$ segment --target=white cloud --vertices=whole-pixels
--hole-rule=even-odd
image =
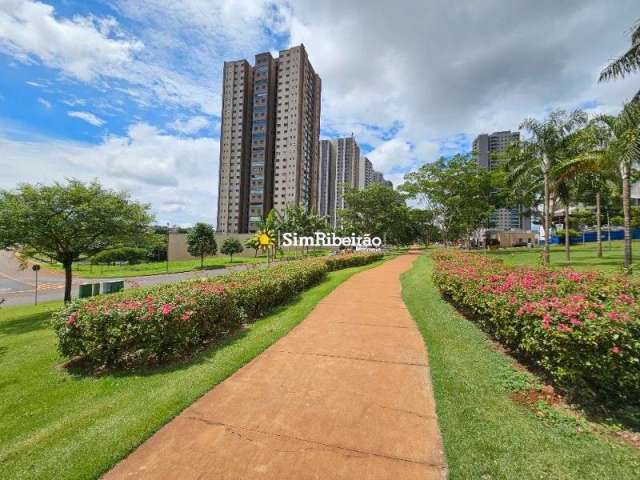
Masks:
[[[42,98],[38,98],[37,100],[43,107],[47,109],[51,109],[52,108],[52,104],[48,101],[47,100]]]
[[[45,85],[41,83],[34,81],[26,81],[25,83],[29,85],[37,88],[41,88],[45,87]]]
[[[84,81],[89,81],[103,75],[110,76],[131,62],[133,53],[143,47],[140,43],[116,37],[114,30],[117,24],[114,20],[78,16],[71,19],[55,19],[53,7],[43,3],[24,0],[4,0],[0,5],[0,49],[25,62],[37,59],[48,66],[60,69],[69,75]]]
[[[80,119],[88,123],[97,127],[102,126],[105,122],[104,120],[89,112],[83,111],[69,111],[67,114],[68,116]]]
[[[203,116],[195,116],[185,120],[178,119],[168,125],[169,128],[175,131],[190,135],[197,133],[209,125],[210,123],[208,118]]]
[[[207,137],[191,138],[168,135],[149,125],[142,123],[131,126],[125,136],[109,135],[96,145],[49,139],[40,139],[36,141],[21,141],[0,136],[0,188],[14,188],[19,181],[47,183],[72,177],[88,181],[96,178],[103,184],[111,188],[129,190],[134,199],[151,204],[159,222],[170,222],[180,224],[202,221],[215,224],[217,201],[217,172],[219,145],[216,139]]]

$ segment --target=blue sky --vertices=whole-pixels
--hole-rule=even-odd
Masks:
[[[99,180],[112,188],[127,189],[134,198],[151,204],[158,221],[187,225],[197,221],[215,222],[216,208],[221,73],[224,59],[253,58],[254,54],[304,43],[323,82],[322,137],[354,134],[376,168],[398,184],[403,174],[440,156],[469,151],[471,141],[477,133],[516,128],[524,117],[540,116],[557,107],[586,109],[590,112],[615,111],[637,90],[639,78],[605,84],[594,81],[604,63],[629,45],[629,27],[640,14],[640,6],[630,0],[620,0],[613,9],[607,1],[534,2],[497,0],[457,2],[455,7],[441,1],[353,2],[298,0],[294,2],[263,0],[169,0],[61,1],[0,0],[0,188],[13,188],[18,182],[49,182],[70,177]]]

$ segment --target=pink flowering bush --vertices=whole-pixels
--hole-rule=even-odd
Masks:
[[[433,253],[435,263],[434,280],[445,296],[476,320],[498,340],[517,354],[531,361],[561,385],[605,398],[640,404],[640,287],[628,278],[605,276],[594,272],[582,273],[569,269],[557,270],[529,267],[506,268],[501,261],[482,255],[452,251],[442,251]]]
[[[205,278],[130,290],[116,294],[101,296],[68,304],[53,317],[53,324],[59,340],[59,351],[68,358],[79,357],[96,366],[123,367],[161,363],[186,356],[210,342],[238,328],[243,322],[252,320],[289,301],[305,289],[318,283],[324,278],[329,268],[325,259],[311,259],[283,263],[267,268],[256,268],[212,278]],[[379,257],[371,255],[368,261],[375,261]]]

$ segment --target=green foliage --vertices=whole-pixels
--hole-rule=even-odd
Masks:
[[[254,249],[255,251],[255,256],[257,257],[259,249],[260,249],[260,244],[258,240],[257,236],[252,236],[245,241],[245,245],[243,245],[247,248]]]
[[[560,384],[577,392],[582,398],[597,397],[606,401],[640,405],[640,285],[623,278],[613,279],[593,272],[581,273],[568,269],[559,271],[538,268],[506,267],[499,261],[480,255],[449,251],[432,254],[435,261],[434,281],[446,297],[465,310],[498,340],[513,351],[532,362]]]
[[[230,237],[225,239],[221,248],[221,253],[226,255],[230,255],[230,260],[232,261],[234,253],[235,254],[241,253],[244,249],[241,243],[236,237]]]
[[[387,244],[402,245],[410,243],[414,240],[411,220],[410,209],[406,206],[405,195],[385,185],[375,183],[362,190],[348,189],[344,196],[346,208],[339,212],[343,232],[347,235],[354,233],[361,235],[368,234],[382,238]]]
[[[121,247],[119,248],[104,250],[98,253],[91,258],[91,262],[94,264],[113,264],[117,262],[126,262],[131,265],[139,263],[147,257],[148,253],[146,249],[133,247]]]
[[[325,262],[330,272],[346,268],[365,265],[383,259],[384,255],[383,253],[375,252],[361,252],[363,253],[347,254],[342,254],[325,258]]]
[[[197,223],[188,233],[186,238],[187,244],[187,250],[190,255],[201,258],[201,267],[204,263],[204,257],[207,255],[215,255],[217,251],[217,243],[216,243],[214,230],[211,225],[203,223]]]
[[[209,279],[192,280],[140,289],[133,289],[121,293],[70,303],[53,316],[53,325],[59,340],[59,350],[66,358],[81,357],[92,365],[121,368],[163,363],[190,355],[198,349],[238,328],[242,322],[254,320],[292,299],[301,292],[321,281],[329,270],[368,264],[381,258],[380,254],[355,254],[330,263],[321,258],[287,262],[273,267],[247,270]]]
[[[428,206],[439,217],[445,239],[452,240],[468,237],[476,229],[486,225],[490,216],[498,202],[496,195],[495,181],[492,173],[478,165],[471,156],[457,155],[449,159],[441,158],[436,162],[423,165],[415,172],[407,174],[401,189],[415,198],[426,201]]]
[[[148,233],[152,217],[148,212],[149,206],[130,201],[128,195],[105,189],[96,182],[86,184],[77,180],[68,180],[66,184],[56,182],[51,186],[22,184],[16,191],[0,191],[0,248],[21,247],[29,254],[41,254],[62,263],[66,271],[65,299],[70,301],[72,264],[84,255],[91,256],[107,248],[144,241]]]

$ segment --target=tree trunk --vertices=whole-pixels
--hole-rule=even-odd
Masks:
[[[565,248],[566,260],[570,262],[570,243],[569,220],[569,206],[567,201],[564,207],[565,239]]]
[[[624,267],[626,273],[631,273],[632,259],[632,249],[631,226],[631,197],[630,166],[629,162],[624,162],[622,166],[622,176],[623,186],[622,197],[624,220]]]
[[[543,262],[544,266],[549,266],[550,262],[550,202],[549,179],[548,172],[544,172],[544,210],[543,214],[544,218],[545,242],[543,253]]]
[[[201,253],[201,269],[203,268],[204,258],[204,253]]]
[[[64,302],[67,303],[71,301],[72,279],[72,261],[68,260],[63,261],[63,265],[65,273],[65,281],[64,298]]]
[[[233,254],[230,254],[230,263],[233,263]]]
[[[601,196],[600,192],[596,192],[596,216],[597,244],[598,242],[597,251],[597,257],[601,258],[603,255],[602,234],[601,215]]]

